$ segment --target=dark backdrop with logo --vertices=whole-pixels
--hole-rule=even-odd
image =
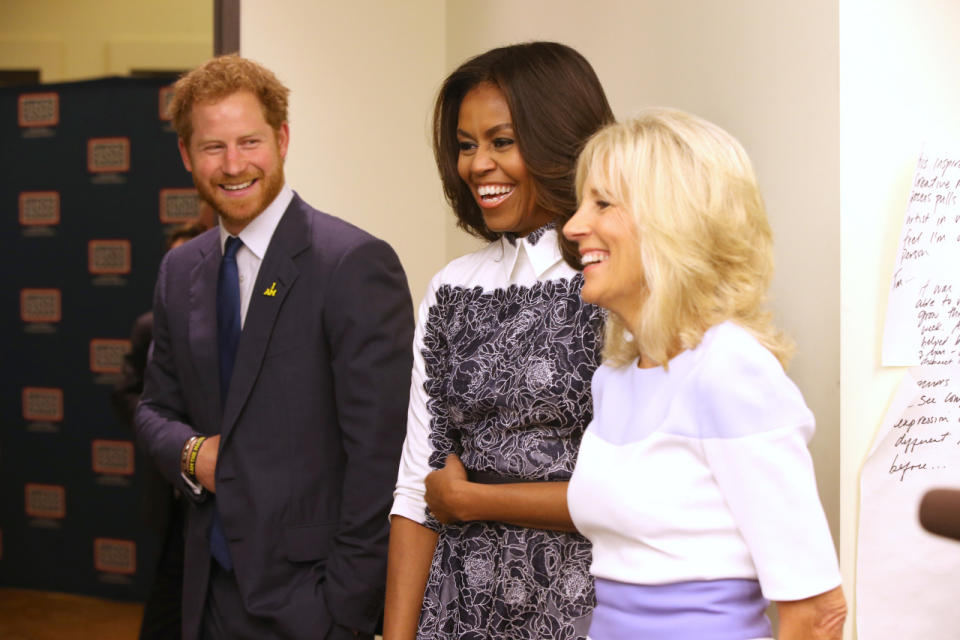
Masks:
[[[164,232],[197,216],[196,194],[177,152],[176,137],[164,115],[169,79],[117,79],[0,89],[0,274],[0,308],[4,340],[0,412],[0,586],[55,590],[123,599],[145,599],[159,542],[141,517],[140,473],[149,462],[134,450],[132,430],[112,412],[110,397],[136,316],[149,309],[156,272],[165,247]]]

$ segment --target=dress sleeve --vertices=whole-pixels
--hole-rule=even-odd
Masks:
[[[436,296],[436,278],[431,283],[425,296],[419,307],[413,346],[413,363],[409,404],[407,418],[407,431],[403,447],[394,496],[394,501],[390,515],[400,515],[421,524],[426,522],[426,503],[424,497],[425,489],[424,482],[426,475],[432,471],[429,461],[433,448],[430,443],[431,417],[427,403],[428,399],[425,387],[426,377],[423,351],[425,347],[425,325],[429,317],[429,311]]]
[[[806,405],[799,390],[787,376],[774,356],[751,337],[745,335],[732,344],[711,353],[701,370],[696,388],[700,410],[701,437],[707,461],[751,554],[764,596],[771,601],[799,600],[825,592],[840,584],[841,579],[833,543],[817,490],[813,464],[807,445],[814,431],[814,417]]]

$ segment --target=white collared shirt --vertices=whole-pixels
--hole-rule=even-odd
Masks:
[[[293,199],[294,193],[285,183],[276,198],[237,235],[243,243],[236,256],[239,278],[239,288],[241,299],[241,329],[243,326],[260,266],[269,244],[283,214]],[[222,256],[226,241],[230,235],[221,224],[219,228],[221,251]]]

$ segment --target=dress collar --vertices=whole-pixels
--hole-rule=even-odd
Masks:
[[[562,259],[555,222],[550,222],[522,237],[509,233],[504,233],[499,240],[502,251],[501,263],[505,277],[509,282],[522,253],[525,254],[538,280],[548,270],[555,265]]]

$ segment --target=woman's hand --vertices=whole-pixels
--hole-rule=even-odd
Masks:
[[[566,497],[567,481],[553,481],[499,484],[484,484],[469,481],[465,468],[456,454],[449,454],[445,461],[445,467],[427,475],[425,482],[425,500],[431,513],[443,524],[474,521],[502,522],[524,527],[564,531],[575,531],[567,506]]]
[[[780,622],[780,627],[778,637],[782,640],[841,640],[847,609],[841,586],[834,589],[812,597],[797,601],[780,601],[776,603]]]
[[[427,475],[425,481],[425,500],[430,511],[441,523],[450,524],[464,520],[461,508],[464,493],[469,487],[470,483],[467,478],[467,471],[456,454],[449,454],[446,459],[444,467]]]

